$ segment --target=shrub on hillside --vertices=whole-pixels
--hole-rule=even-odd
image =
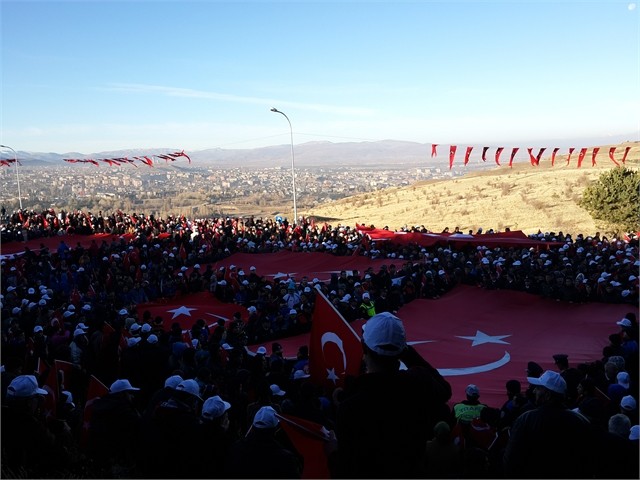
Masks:
[[[596,222],[600,222],[608,231],[617,234],[625,232],[637,232],[639,228],[638,206],[640,185],[640,174],[636,171],[623,167],[621,168],[614,168],[600,175],[599,179],[593,183],[584,190],[580,204],[593,218]]]

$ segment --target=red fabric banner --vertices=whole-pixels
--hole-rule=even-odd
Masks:
[[[609,157],[612,162],[617,166],[619,166],[619,163],[615,160],[614,156],[615,150],[616,152],[616,147],[611,147],[609,150]]]
[[[530,158],[530,162],[532,166],[535,166],[536,164],[536,159],[533,154],[532,151],[534,149],[530,148],[527,148],[528,153]]]
[[[449,168],[451,169],[453,165],[456,151],[457,147],[455,145],[451,145],[453,146],[450,146],[449,159]]]
[[[58,379],[56,373],[55,367],[50,367],[39,358],[37,366],[37,371],[39,380],[38,384],[49,393],[44,398],[42,409],[45,417],[49,420],[57,418],[57,404],[59,392]]]
[[[437,148],[438,144],[432,144],[431,156],[432,158],[436,156],[437,156]]]
[[[596,157],[599,151],[599,147],[594,147],[592,153],[592,166],[596,166]]]
[[[629,152],[631,148],[632,147],[628,146],[625,149],[625,151],[622,160],[621,160],[623,164],[626,162],[626,159]]]
[[[464,163],[465,167],[468,163],[470,158],[471,151],[472,153],[473,148],[472,146],[468,146],[466,149],[464,160]]]
[[[573,153],[575,149],[572,147],[567,151],[569,152],[568,154],[567,161],[567,165],[569,165],[572,154]]]
[[[58,394],[63,390],[75,390],[76,386],[75,384],[77,381],[76,377],[77,371],[76,367],[73,363],[66,361],[56,359],[54,361],[55,371],[57,375],[59,389]]]
[[[88,445],[89,433],[89,428],[92,414],[93,404],[97,399],[108,394],[110,389],[104,385],[104,384],[93,375],[91,375],[88,384],[86,396],[86,401],[83,413],[83,420],[81,432],[80,445],[81,449],[86,449]]]
[[[452,403],[465,398],[464,388],[471,382],[479,387],[483,403],[498,408],[505,402],[505,382],[510,379],[516,379],[523,383],[523,390],[527,384],[525,371],[528,361],[535,361],[545,369],[555,369],[552,355],[559,353],[567,353],[571,365],[592,362],[601,358],[601,351],[611,333],[619,331],[616,321],[629,312],[629,305],[597,303],[580,304],[561,302],[518,291],[480,289],[474,286],[459,285],[437,300],[417,299],[400,308],[397,315],[404,323],[408,342],[449,381],[453,390]],[[306,334],[280,340],[286,356],[294,356],[300,345],[309,345],[310,334]],[[362,321],[351,323],[354,329],[360,328]]]
[[[213,326],[220,320],[229,321],[236,312],[240,312],[243,319],[248,318],[248,313],[245,307],[234,303],[224,303],[215,298],[209,291],[177,296],[163,302],[151,302],[137,305],[136,310],[141,321],[145,310],[151,312],[151,318],[155,319],[159,315],[163,320],[163,328],[168,331],[173,323],[177,322],[183,331],[189,331],[197,320],[202,318],[207,326]]]
[[[587,148],[582,148],[579,153],[578,160],[577,168],[580,168],[587,152]]]
[[[509,167],[512,167],[513,161],[515,157],[515,156],[519,149],[518,147],[513,147],[512,150],[509,163]]]
[[[555,147],[552,152],[551,165],[554,166],[555,160],[556,155],[559,150],[559,148]]]
[[[536,165],[539,165],[541,158],[541,157],[543,153],[546,149],[547,148],[540,148],[540,149],[536,157]]]
[[[482,158],[483,161],[486,161],[486,154],[487,150],[491,147],[483,147]]]
[[[498,166],[500,166],[499,158],[504,148],[505,147],[498,147],[495,153],[495,161]]]
[[[345,377],[349,375],[357,376],[360,370],[362,355],[362,348],[359,335],[335,308],[322,292],[318,291],[314,309],[309,343],[310,373],[312,381],[325,387],[329,392],[335,388],[343,386]]]
[[[296,416],[284,414],[275,415],[280,419],[280,426],[288,436],[291,442],[300,455],[304,458],[304,464],[301,478],[306,479],[316,479],[331,478],[328,466],[328,460],[325,451],[325,444],[329,439],[329,431],[322,425]]]

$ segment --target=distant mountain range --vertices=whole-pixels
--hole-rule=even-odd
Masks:
[[[370,142],[348,142],[336,143],[325,141],[315,141],[294,145],[294,161],[296,166],[315,167],[325,166],[329,167],[344,166],[370,168],[383,165],[392,166],[425,165],[426,160],[430,166],[448,167],[449,144],[438,145],[438,154],[435,159],[431,159],[431,143],[422,143],[392,140]],[[195,164],[224,168],[235,167],[291,167],[291,144],[285,144],[249,149],[226,149],[218,148],[194,151],[185,151]],[[165,154],[183,150],[179,148],[153,148],[110,151],[85,154],[74,152],[64,154],[18,151],[17,154],[22,166],[34,166],[63,165],[65,158],[86,159],[110,158]],[[514,142],[502,145],[506,150],[516,146],[522,149],[530,147],[538,148],[543,147],[551,148],[588,147],[617,144],[628,141],[637,141],[634,134],[598,137],[530,142]],[[459,144],[456,158],[462,159],[466,146],[473,146],[472,160],[479,159],[484,146],[490,147],[489,156],[494,153],[498,145]],[[180,166],[185,166],[183,159],[179,159]]]

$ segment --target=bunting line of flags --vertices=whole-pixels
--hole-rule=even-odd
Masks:
[[[112,166],[120,166],[129,163],[137,168],[136,161],[151,167],[158,162],[153,159],[163,159],[166,163],[174,161],[179,158],[184,157],[191,163],[190,157],[183,151],[164,154],[146,155],[139,156],[91,159],[83,159],[71,158],[62,160],[69,163],[88,163],[98,166],[105,164]],[[561,149],[557,147],[551,149],[542,146],[535,155],[532,148],[526,148],[531,166],[539,166],[544,151],[551,150],[551,166],[555,166],[556,156]],[[570,164],[573,154],[577,149],[577,168],[581,167],[590,148],[578,148],[570,147],[567,153],[566,166]],[[626,145],[619,163],[615,157],[616,151],[619,147],[613,146],[608,149],[608,158],[617,166],[625,163],[631,147]],[[496,165],[501,166],[500,159],[505,147],[492,147],[484,146],[482,150],[481,158],[483,162],[487,162],[487,154],[490,149],[495,148],[494,159]],[[449,162],[449,169],[453,168],[458,148],[458,145],[450,145],[448,154]],[[467,145],[464,154],[464,167],[469,163],[471,154],[475,147]],[[600,151],[600,147],[592,147],[591,152],[591,166],[597,165],[596,159]],[[513,147],[510,154],[508,166],[512,167],[516,154],[520,151],[520,147]],[[16,159],[0,159],[0,166],[10,167],[12,163],[22,164]],[[441,144],[431,143],[431,158],[438,157],[437,148]]]
[[[104,158],[94,159],[79,159],[75,158],[63,159],[65,162],[72,163],[89,163],[99,167],[101,163],[111,166],[119,166],[127,164],[133,165],[137,168],[136,162],[144,164],[152,168],[154,164],[158,162],[153,159],[161,159],[165,160],[165,163],[172,162],[179,158],[184,157],[191,163],[190,157],[183,151],[163,154],[147,155],[127,157]],[[15,159],[0,159],[0,167],[5,166],[10,167],[12,163],[22,164],[14,158]]]
[[[16,163],[16,161],[16,159],[0,159],[0,166],[7,166],[7,167],[11,166],[12,163]],[[17,162],[19,165],[20,163],[21,162]]]
[[[549,148],[543,147],[538,150],[537,154],[534,155],[533,148],[526,148],[531,165],[534,166],[539,166],[543,153]],[[453,167],[458,146],[456,145],[449,145],[449,170]],[[578,150],[577,163],[577,168],[581,167],[589,149],[587,148],[582,148]],[[618,147],[614,146],[609,148],[608,157],[617,167],[621,165],[614,157],[616,151]],[[593,147],[591,150],[591,163],[593,167],[597,164],[596,159],[601,147]],[[498,166],[502,166],[500,162],[500,157],[505,147],[496,147],[494,156],[495,162]],[[474,146],[467,146],[464,155],[464,167],[468,164]],[[508,165],[511,168],[515,157],[520,148],[519,147],[512,147]],[[551,166],[555,165],[556,156],[560,149],[559,147],[554,147],[551,153]],[[481,158],[483,162],[487,162],[487,153],[492,147],[484,146],[482,150]],[[571,147],[568,150],[566,165],[570,164],[572,156],[577,148]],[[432,143],[431,148],[431,158],[437,157],[437,148],[439,144]],[[631,147],[626,146],[620,163],[625,163]]]
[[[191,164],[191,158],[182,150],[181,152],[176,152],[164,154],[150,155],[127,157],[106,158],[100,159],[62,159],[66,162],[73,163],[90,163],[100,167],[100,163],[105,163],[110,166],[118,166],[126,164],[130,164],[136,167],[135,162],[139,162],[153,168],[154,163],[154,158],[164,159],[166,163],[173,161],[181,157],[186,157]]]

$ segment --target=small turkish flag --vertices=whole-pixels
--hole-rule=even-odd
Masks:
[[[347,375],[358,376],[362,358],[362,346],[359,336],[325,296],[322,292],[318,291],[312,320],[312,324],[309,343],[310,367],[311,380],[315,383],[323,385],[331,390],[339,386],[343,386],[344,380]]]

